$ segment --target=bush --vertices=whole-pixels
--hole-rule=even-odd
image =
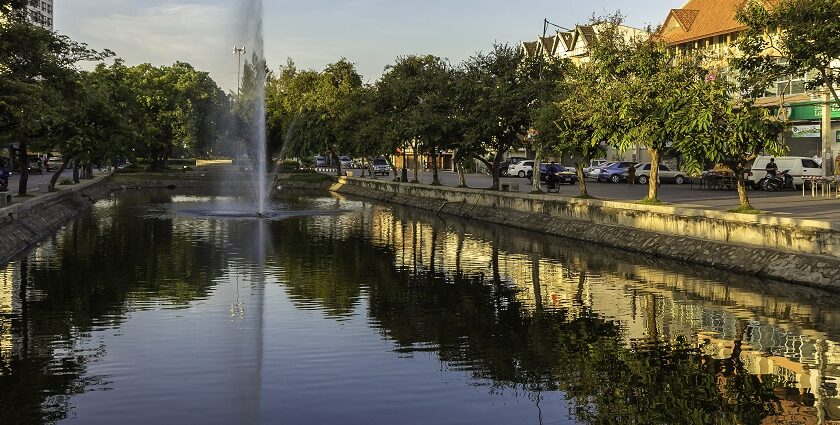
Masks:
[[[70,179],[64,178],[66,179],[61,179],[58,184],[59,185],[72,185],[73,183],[74,182]]]

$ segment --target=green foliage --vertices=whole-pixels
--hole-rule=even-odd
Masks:
[[[485,163],[493,175],[493,187],[498,188],[498,168],[505,154],[511,149],[524,144],[525,138],[532,125],[532,110],[541,105],[547,90],[551,90],[555,83],[553,78],[541,78],[544,70],[540,60],[526,57],[524,52],[508,45],[496,44],[489,53],[478,53],[463,63],[464,75],[460,87],[460,101],[463,106],[464,139],[461,143],[465,150],[476,153],[475,158]]]
[[[785,125],[770,115],[767,109],[756,107],[749,101],[736,103],[732,97],[733,84],[711,74],[707,78],[693,83],[675,108],[671,121],[671,125],[675,132],[674,145],[683,155],[684,168],[690,172],[696,172],[707,162],[726,165],[733,171],[738,182],[739,196],[742,208],[747,209],[751,208],[745,191],[743,174],[748,163],[762,152],[772,155],[783,155],[787,149],[778,136]]]
[[[694,63],[688,60],[675,61],[673,51],[656,38],[626,38],[618,28],[619,18],[613,18],[602,23],[604,28],[591,48],[593,66],[597,73],[596,85],[599,95],[593,98],[593,112],[590,117],[590,123],[595,130],[594,135],[595,139],[605,141],[621,150],[633,149],[637,144],[647,148],[652,164],[648,198],[655,200],[658,195],[657,176],[660,155],[674,136],[674,129],[671,123],[674,104],[685,95],[686,88],[701,75]]]
[[[337,62],[329,65],[321,72],[311,70],[299,72],[291,61],[281,70],[278,78],[271,78],[266,86],[267,110],[267,121],[272,145],[282,144],[283,156],[303,158],[326,152],[335,158],[344,153],[352,154],[354,147],[354,132],[357,127],[359,114],[353,112],[357,96],[362,89],[362,81],[353,64],[344,58]]]
[[[456,89],[456,71],[447,61],[432,55],[424,56],[409,56],[398,58],[396,63],[387,67],[385,73],[376,86],[377,98],[377,109],[385,120],[377,126],[384,130],[387,150],[394,153],[397,148],[404,148],[411,146],[415,153],[426,153],[435,157],[440,150],[452,147],[452,142],[458,139],[456,133],[460,130],[459,123],[460,117],[458,113],[461,106],[453,95]],[[415,161],[415,180],[418,165]],[[435,168],[435,183],[437,183],[436,163]]]
[[[753,90],[752,97],[767,86],[766,80],[779,75],[808,73],[812,76],[808,88],[815,89],[827,86],[838,104],[840,100],[837,91],[837,85],[840,80],[840,67],[836,61],[840,54],[840,2],[833,0],[782,0],[770,6],[766,2],[752,0],[738,13],[738,20],[749,27],[739,45],[745,56],[735,61],[736,67],[744,75],[743,82]],[[774,56],[781,56],[785,61],[780,63]]]

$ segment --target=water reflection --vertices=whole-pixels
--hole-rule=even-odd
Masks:
[[[272,423],[280,416],[293,423],[342,422],[464,423],[462,413],[470,411],[468,423],[555,422],[608,423],[826,423],[840,418],[836,385],[840,362],[838,296],[547,237],[337,197],[305,196],[275,200],[281,208],[301,210],[348,210],[347,214],[290,218],[282,221],[196,219],[172,213],[185,204],[219,202],[218,197],[179,192],[130,192],[104,202],[0,273],[0,423],[50,423],[76,417],[86,423],[126,422]]]

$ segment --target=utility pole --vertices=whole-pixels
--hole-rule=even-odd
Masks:
[[[234,46],[233,50],[233,54],[237,55],[238,60],[237,75],[237,100],[240,96],[241,86],[241,75],[242,69],[241,60],[243,55],[247,53],[245,47],[240,47]]]
[[[539,74],[538,77],[540,82],[544,81],[543,72],[544,64],[546,55],[552,53],[543,50],[543,44],[548,32],[549,26],[552,26],[565,31],[569,31],[568,29],[553,23],[544,18],[542,36],[539,41],[538,52],[539,57],[538,70]],[[541,168],[542,157],[544,154],[541,149],[534,148],[535,158],[532,174],[532,192],[540,192]],[[532,140],[532,148],[534,144]]]

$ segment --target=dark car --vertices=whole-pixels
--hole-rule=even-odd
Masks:
[[[577,183],[577,175],[574,169],[568,168],[562,165],[555,164],[555,168],[557,169],[558,183],[562,184],[566,183],[574,185],[573,184]],[[540,178],[541,182],[546,182],[547,180],[548,173],[547,169],[550,164],[540,164]],[[527,176],[530,181],[533,176],[533,172],[529,172]]]
[[[635,162],[624,161],[620,162],[615,162],[606,167],[602,168],[597,178],[599,182],[604,182],[619,183],[626,179],[624,175],[626,170],[632,165],[636,164]]]

